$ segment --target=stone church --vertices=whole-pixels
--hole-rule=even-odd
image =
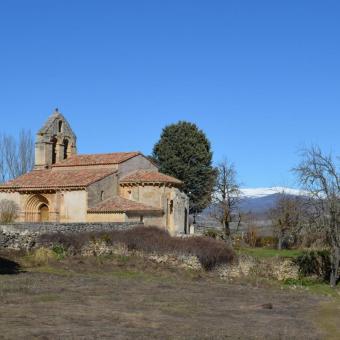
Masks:
[[[181,190],[182,182],[175,178],[159,172],[157,166],[140,152],[122,152],[103,154],[77,154],[77,138],[64,116],[57,109],[48,119],[44,126],[39,130],[36,136],[35,153],[35,166],[33,171],[23,175],[0,186],[0,199],[7,199],[15,201],[20,208],[20,213],[16,222],[54,222],[65,223],[88,222],[142,222],[146,225],[152,225],[167,229],[171,234],[188,233],[188,211],[189,207],[188,198]]]

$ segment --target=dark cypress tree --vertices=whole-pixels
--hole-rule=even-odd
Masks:
[[[152,158],[158,163],[161,172],[176,177],[184,182],[184,192],[190,197],[190,213],[196,214],[203,210],[211,201],[211,197],[216,176],[216,172],[212,165],[212,156],[211,145],[204,132],[198,128],[195,124],[189,122],[182,121],[165,127],[162,132],[159,142],[154,146]]]

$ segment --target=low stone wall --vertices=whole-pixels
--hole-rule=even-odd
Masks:
[[[195,224],[193,228],[194,228],[194,234],[199,235],[204,235],[207,231],[212,230],[216,230],[217,232],[221,232],[222,230],[222,228],[220,226],[219,228],[207,226],[200,224]]]
[[[122,230],[127,230],[143,224],[132,222],[117,223],[111,222],[113,223],[70,223],[66,224],[48,223],[37,224],[33,223],[20,223],[4,225],[0,225],[0,247],[15,249],[25,249],[29,250],[35,246],[40,235],[48,233],[55,233],[59,232],[66,233],[75,233],[99,231]]]

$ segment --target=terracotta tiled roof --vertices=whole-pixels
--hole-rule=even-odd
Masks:
[[[0,190],[5,189],[14,189],[18,190],[23,189],[27,189],[54,188],[85,187],[113,173],[112,169],[93,169],[71,170],[55,171],[48,169],[50,170],[36,170],[23,175],[0,186]]]
[[[121,183],[131,183],[135,182],[150,183],[167,183],[178,184],[182,184],[182,181],[179,180],[171,176],[155,171],[142,170],[138,170],[127,175],[120,180]]]
[[[137,202],[126,199],[119,196],[114,197],[101,202],[94,207],[88,210],[89,213],[102,213],[115,212],[134,213],[141,212],[158,213],[162,213],[164,210],[150,206]]]
[[[101,165],[118,164],[123,162],[140,154],[139,152],[118,152],[120,153],[97,154],[92,154],[74,155],[67,159],[53,165],[53,167],[63,167],[80,166]]]

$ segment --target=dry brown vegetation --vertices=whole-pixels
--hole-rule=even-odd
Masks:
[[[15,220],[18,216],[20,209],[18,205],[13,201],[5,199],[1,199],[3,200],[0,200],[0,223],[11,223],[15,221]]]
[[[327,300],[323,298],[289,290],[282,290],[270,286],[243,282],[231,284],[218,279],[212,272],[202,271],[185,271],[170,266],[157,264],[139,257],[128,256],[89,257],[71,256],[59,261],[43,254],[47,259],[44,265],[36,266],[31,257],[24,254],[1,252],[0,257],[22,266],[22,272],[15,275],[0,275],[0,334],[4,339],[33,338],[41,339],[70,338],[91,339],[95,338],[140,339],[220,339],[228,338],[237,339],[322,339],[323,335],[314,322],[319,309],[319,303]]]
[[[120,231],[73,234],[45,234],[39,240],[41,247],[29,252],[0,250],[0,338],[9,339],[27,338],[48,339],[60,338],[103,339],[223,339],[227,338],[238,339],[325,339],[340,335],[338,324],[338,297],[329,298],[287,285],[271,279],[275,268],[264,262],[251,272],[255,275],[236,275],[234,266],[246,269],[240,261],[232,261],[235,255],[224,242],[207,237],[173,238],[163,230],[143,227],[127,231]],[[197,257],[202,265],[192,270],[170,261],[154,261],[155,256],[145,256],[140,254],[156,254],[160,258],[172,254]],[[109,249],[120,249],[125,251],[104,253],[93,256],[91,252],[83,253],[84,248],[88,250],[88,245],[104,245]],[[227,276],[221,274],[221,270],[232,270]]]
[[[171,237],[168,232],[156,227],[137,227],[133,229],[124,231],[115,230],[108,232],[98,232],[75,234],[56,233],[42,235],[39,241],[41,245],[49,247],[60,245],[67,251],[75,255],[80,254],[82,248],[88,243],[92,241],[101,241],[110,244],[125,244],[130,251],[141,251],[146,253],[165,254],[173,254],[195,256],[198,258],[202,266],[207,270],[211,270],[217,265],[230,263],[234,258],[234,252],[222,241],[204,237],[195,237],[185,238]]]

